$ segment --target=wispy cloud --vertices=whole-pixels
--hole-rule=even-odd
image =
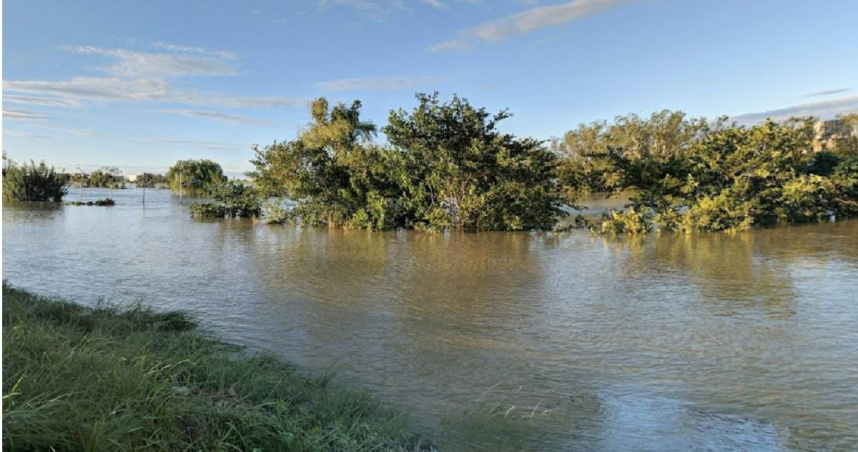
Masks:
[[[467,50],[479,45],[491,44],[515,37],[528,34],[546,28],[560,26],[603,11],[630,3],[635,0],[576,0],[556,5],[535,7],[523,12],[505,17],[462,31],[460,37],[429,46],[429,51],[436,51]]]
[[[237,72],[232,62],[235,56],[228,52],[209,52],[199,48],[178,46],[162,43],[157,43],[163,48],[170,48],[174,53],[153,53],[133,51],[124,49],[109,49],[91,46],[65,46],[64,49],[72,53],[98,55],[114,59],[113,63],[97,68],[111,76],[126,77],[166,78],[175,77],[200,76],[224,76],[233,75]]]
[[[273,125],[272,123],[263,120],[241,116],[228,114],[216,111],[187,109],[164,109],[160,110],[154,110],[154,112],[179,115],[217,120],[221,122],[230,124],[253,125]]]
[[[141,142],[154,143],[186,145],[201,149],[210,150],[228,151],[247,150],[247,145],[216,142],[201,140],[186,139],[166,138],[132,138],[132,140]]]
[[[805,95],[805,97],[822,97],[846,92],[850,90],[850,88],[836,88],[838,89],[833,89],[815,92]]]
[[[31,133],[7,128],[3,128],[3,134],[7,136],[40,139],[49,139],[54,138],[51,136]]]
[[[49,97],[39,97],[40,102],[54,102],[58,106],[81,106],[85,101],[94,102],[114,102],[121,101],[177,103],[183,104],[262,109],[301,106],[305,105],[305,100],[278,96],[236,96],[225,94],[175,88],[171,87],[167,81],[158,79],[129,79],[114,77],[77,77],[66,81],[3,81],[3,91]],[[31,100],[37,97],[12,95]]]
[[[433,7],[437,9],[447,9],[448,5],[443,2],[439,0],[420,0],[424,3]]]
[[[858,95],[854,96],[846,96],[834,99],[806,103],[773,110],[744,114],[732,118],[740,123],[749,124],[760,122],[768,118],[776,120],[781,120],[796,116],[814,116],[823,119],[829,119],[843,113],[848,113],[858,111]]]
[[[378,22],[383,22],[394,13],[408,11],[412,10],[401,0],[316,0],[316,4],[319,10],[325,11],[333,7],[345,7],[355,10],[365,17]],[[433,1],[440,3],[440,0]]]
[[[2,97],[4,102],[20,104],[37,105],[52,107],[77,107],[81,106],[81,103],[72,99],[63,99],[16,95],[12,94],[7,94]]]
[[[443,79],[439,77],[379,77],[375,78],[350,78],[320,82],[315,85],[321,89],[336,92],[345,91],[370,90],[392,90],[407,89],[422,85],[437,83]]]
[[[50,116],[40,113],[28,111],[13,109],[3,109],[3,119],[22,120],[42,120],[49,119]]]

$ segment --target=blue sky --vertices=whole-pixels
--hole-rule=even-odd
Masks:
[[[362,100],[365,117],[382,126],[390,109],[414,107],[414,93],[438,91],[446,98],[455,93],[491,110],[509,109],[516,115],[505,123],[506,131],[539,138],[559,136],[577,124],[633,112],[643,114],[666,108],[711,117],[727,114],[743,121],[810,113],[826,117],[858,109],[858,26],[858,2],[851,0],[585,0],[563,1],[503,0],[332,0],[80,1],[6,0],[3,5],[3,147],[14,160],[41,159],[67,170],[117,165],[127,173],[165,169],[179,158],[212,158],[233,174],[249,169],[252,145],[292,138],[308,119],[307,102],[321,95],[335,101]]]

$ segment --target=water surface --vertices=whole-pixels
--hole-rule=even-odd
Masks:
[[[271,351],[316,372],[333,370],[344,380],[375,390],[438,430],[443,444],[453,449],[512,450],[532,449],[593,450],[850,450],[858,444],[858,222],[845,222],[727,234],[657,234],[636,238],[604,239],[582,231],[565,234],[527,233],[432,234],[401,231],[379,233],[257,225],[245,220],[195,221],[168,191],[148,190],[144,206],[139,189],[115,191],[116,207],[3,206],[3,278],[22,287],[87,303],[143,301],[158,308],[191,310],[224,339]],[[84,190],[84,200],[106,197],[107,190]],[[493,409],[510,416],[487,418],[473,412]]]

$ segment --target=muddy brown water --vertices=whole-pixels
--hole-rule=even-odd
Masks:
[[[342,381],[375,391],[437,431],[441,445],[453,450],[858,450],[858,222],[850,221],[754,231],[740,234],[654,234],[646,237],[606,239],[582,231],[560,234],[536,233],[431,234],[402,231],[378,233],[256,225],[248,221],[199,221],[166,190],[148,190],[144,207],[139,189],[115,191],[116,207],[3,206],[3,277],[14,285],[87,303],[142,301],[157,308],[189,310],[224,339],[272,352],[316,372],[334,371]],[[84,200],[104,197],[107,191],[85,190]]]

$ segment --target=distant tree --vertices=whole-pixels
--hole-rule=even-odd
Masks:
[[[227,180],[220,165],[208,159],[201,160],[183,160],[179,161],[169,169],[166,175],[170,188],[175,192],[179,192],[180,180],[182,185],[182,191],[185,195],[193,197],[210,196],[216,188]]]

